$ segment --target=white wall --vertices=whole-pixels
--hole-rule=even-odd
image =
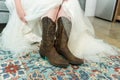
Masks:
[[[86,0],[85,13],[86,16],[94,16],[95,15],[96,3],[97,0]]]

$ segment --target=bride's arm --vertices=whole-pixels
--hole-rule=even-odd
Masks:
[[[24,23],[28,23],[27,22],[24,17],[25,17],[25,13],[23,8],[22,7],[21,0],[14,0],[15,2],[16,10],[19,17]]]

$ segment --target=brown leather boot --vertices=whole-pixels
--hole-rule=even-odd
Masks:
[[[55,35],[56,26],[55,22],[53,22],[50,18],[46,17],[45,16],[42,20],[43,31],[42,35],[42,39],[40,47],[40,51],[39,52],[42,58],[43,58],[47,57],[50,63],[55,66],[62,67],[67,67],[69,64],[67,60],[65,59],[60,55],[59,55],[54,47],[54,43]]]
[[[70,24],[72,24],[68,19],[64,17],[60,17],[60,19],[59,17],[57,21],[58,27],[56,34],[56,38],[55,47],[58,53],[65,57],[69,62],[70,63],[76,65],[83,64],[83,60],[76,57],[72,54],[68,48],[67,44],[68,42],[68,38],[67,33],[66,33],[64,24],[63,23],[70,25],[65,27],[69,27],[73,26]]]

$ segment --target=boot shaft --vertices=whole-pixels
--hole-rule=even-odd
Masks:
[[[43,30],[42,35],[42,44],[43,44],[47,47],[48,46],[49,47],[54,45],[55,34],[56,26],[55,22],[53,22],[50,18],[46,17],[45,16],[42,20],[42,30],[43,28],[42,32]]]
[[[58,28],[56,34],[56,39],[57,43],[60,43],[57,45],[61,45],[62,43],[62,46],[66,46],[67,44],[65,43],[68,43],[68,40],[70,33],[72,25],[71,21],[68,19],[64,17],[59,17],[61,18],[58,18],[57,22]]]

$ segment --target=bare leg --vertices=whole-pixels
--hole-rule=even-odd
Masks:
[[[69,19],[64,21],[63,20],[63,24],[66,31],[68,37],[70,35],[71,27],[72,27],[71,18],[64,10],[62,6],[57,17],[57,21],[60,17],[63,17],[67,19]],[[66,21],[67,21],[67,22],[66,23]]]
[[[50,10],[43,16],[41,17],[48,17],[52,19],[54,22],[56,20],[58,12],[59,6]]]
[[[63,8],[62,6],[57,17],[57,19],[60,17],[65,17],[69,19],[70,21],[70,18],[66,13]]]

